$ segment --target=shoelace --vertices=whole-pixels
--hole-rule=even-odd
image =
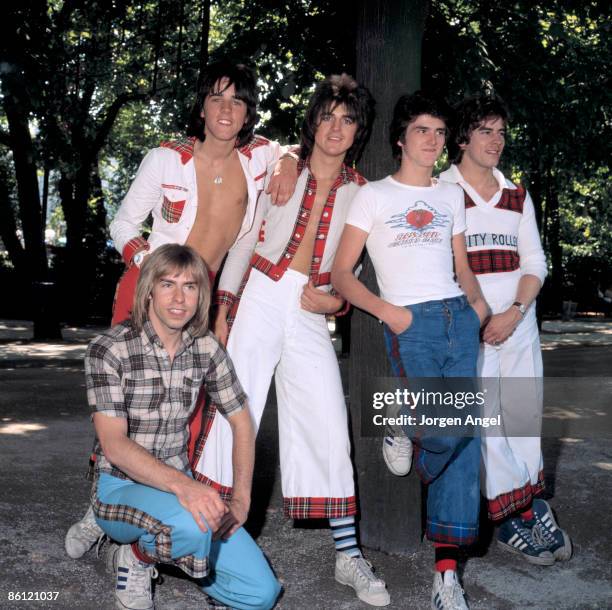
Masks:
[[[96,522],[93,518],[90,520],[88,519],[81,522],[81,534],[85,536],[89,539],[93,539],[98,540],[100,536],[100,529]]]
[[[153,566],[141,569],[133,569],[133,565],[129,572],[129,590],[133,597],[151,596],[151,580],[158,578],[159,574],[156,568]]]
[[[412,445],[411,441],[406,437],[402,437],[398,436],[394,438],[394,444],[397,444],[398,448],[398,454],[402,457],[409,457],[412,452]]]
[[[532,529],[532,537],[535,542],[544,548],[546,548],[556,542],[555,538],[547,528],[540,523],[536,523]]]
[[[452,586],[443,586],[440,594],[445,608],[452,610],[465,608],[465,602],[463,597],[464,591],[457,581]]]
[[[357,576],[371,586],[382,586],[382,581],[375,576],[372,571],[372,565],[369,561],[362,557],[356,557],[351,562],[354,567],[354,571]]]
[[[98,537],[96,545],[96,557],[99,558],[100,556],[100,551],[103,546],[105,541],[108,539],[106,534],[102,534],[102,535]]]
[[[535,549],[540,551],[547,550],[546,545],[542,544],[542,540],[540,536],[539,530],[535,532],[537,525],[531,530],[523,526],[517,526],[516,530],[524,541],[529,542],[530,538]]]

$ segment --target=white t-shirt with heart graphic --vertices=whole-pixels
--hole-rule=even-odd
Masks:
[[[368,233],[366,248],[374,266],[381,297],[392,304],[400,306],[455,297],[463,294],[454,277],[451,241],[453,236],[466,231],[463,190],[456,185],[432,179],[432,186],[422,187],[406,185],[389,176],[382,180],[370,182],[360,188],[350,207],[346,222]]]

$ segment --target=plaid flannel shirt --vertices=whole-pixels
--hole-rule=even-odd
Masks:
[[[189,418],[195,407],[198,394],[202,383],[206,384],[207,391],[225,417],[246,407],[246,397],[227,353],[210,332],[196,339],[187,331],[183,331],[182,342],[172,363],[151,323],[147,321],[139,334],[129,320],[113,327],[93,340],[88,347],[85,362],[88,402],[93,411],[109,416],[126,418],[128,422],[128,436],[161,461],[183,472],[189,472],[187,452]],[[103,472],[124,479],[130,478],[106,459],[97,441],[95,476]]]

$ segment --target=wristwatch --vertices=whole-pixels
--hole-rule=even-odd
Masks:
[[[132,261],[135,266],[140,267],[144,258],[147,252],[143,250],[138,252],[133,256]]]
[[[518,301],[515,301],[512,305],[518,309],[522,316],[524,316],[526,312],[527,308],[524,304]]]

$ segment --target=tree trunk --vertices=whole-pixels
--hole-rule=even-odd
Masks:
[[[210,0],[202,0],[200,36],[200,44],[199,65],[200,75],[208,63],[209,55],[208,50],[210,27]]]
[[[374,318],[356,309],[352,314],[351,347],[349,365],[349,383],[350,405],[361,515],[360,534],[364,545],[389,552],[402,553],[414,552],[422,537],[421,501],[420,484],[415,474],[405,479],[398,478],[388,472],[381,454],[382,438],[365,438],[361,436],[361,409],[368,407],[368,396],[361,394],[364,377],[374,381],[377,377],[392,377],[385,352],[382,328]],[[357,49],[357,80],[369,87],[377,102],[377,116],[371,139],[359,168],[369,180],[380,179],[394,170],[394,163],[388,141],[388,129],[395,101],[400,94],[413,92],[420,87],[421,46],[428,6],[428,1],[394,0],[362,0],[358,6]],[[360,279],[371,289],[377,292],[375,276],[370,260],[366,257]]]
[[[42,216],[35,153],[29,127],[28,115],[29,101],[25,86],[18,74],[19,67],[15,66],[13,72],[3,75],[4,106],[9,127],[10,145],[13,155],[18,195],[19,211],[25,246],[24,253],[25,270],[27,277],[26,285],[30,285],[32,290],[30,301],[32,308],[30,313],[34,323],[34,340],[61,339],[61,331],[58,318],[53,285],[48,280],[48,269],[44,235],[45,220]]]

